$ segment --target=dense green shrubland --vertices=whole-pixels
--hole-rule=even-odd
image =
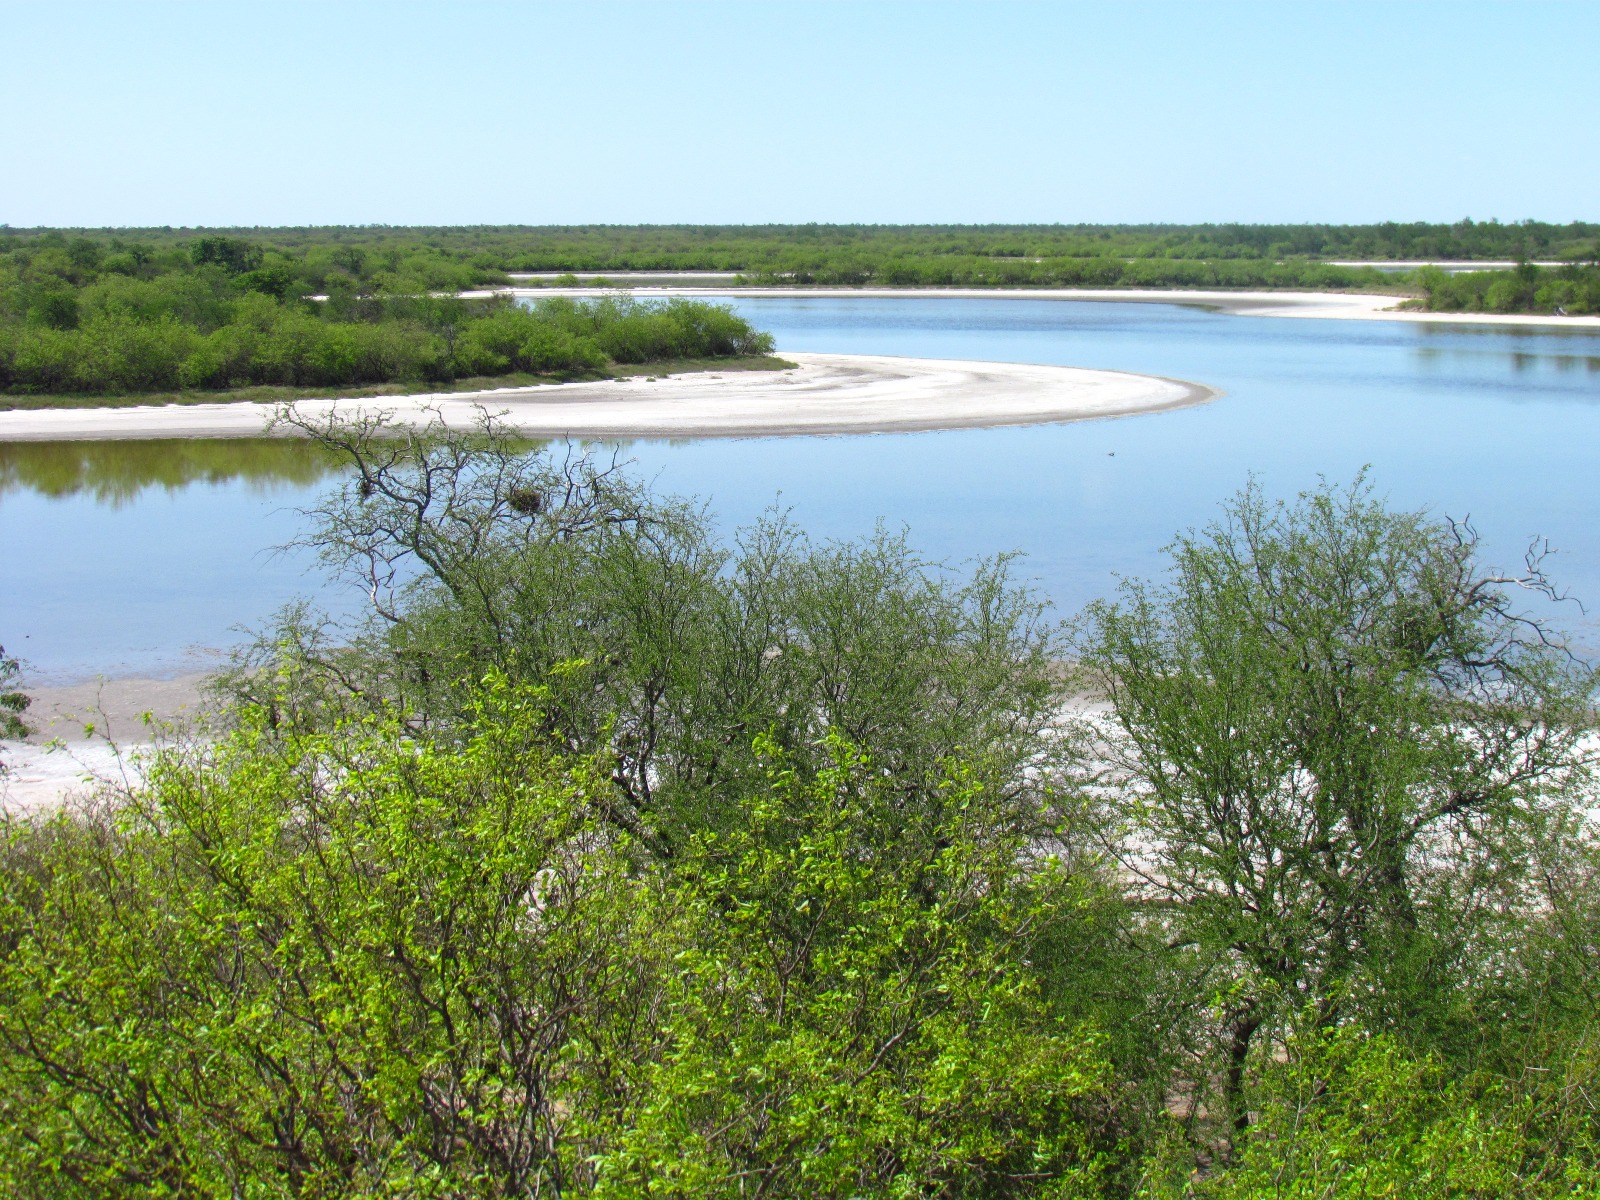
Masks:
[[[1361,260],[1565,258],[1591,255],[1600,236],[1600,224],[1576,222],[1563,226],[1531,221],[1508,224],[1465,221],[1449,225],[1393,222],[1363,226],[1210,224],[1200,225],[951,225],[623,226],[471,229],[426,231],[442,244],[476,248],[508,271],[714,269],[741,271],[819,269],[830,263],[854,261],[872,264],[906,258],[1091,258],[1202,260],[1354,259]],[[298,231],[308,238],[327,236],[323,231]]]
[[[1486,573],[1469,531],[1327,487],[1283,508],[1247,491],[1214,527],[1179,539],[1169,586],[1141,585],[1059,630],[996,560],[963,577],[920,562],[897,537],[815,546],[777,516],[723,544],[695,505],[654,496],[601,459],[534,454],[495,433],[428,437],[382,425],[322,426],[285,415],[355,469],[321,509],[309,540],[374,602],[368,622],[341,632],[292,610],[221,687],[230,704],[212,735],[158,753],[144,783],[89,810],[12,824],[5,846],[0,953],[0,1181],[27,1196],[1331,1197],[1592,1195],[1600,1181],[1596,1094],[1600,857],[1586,815],[1594,677],[1512,607],[1507,592],[1548,587],[1539,569]],[[1062,714],[1086,687],[1109,702],[1104,716]]]
[[[227,231],[0,231],[0,388],[14,392],[138,393],[262,385],[333,387],[392,381],[445,380],[506,372],[572,374],[619,362],[760,352],[760,337],[708,312],[677,306],[650,320],[623,299],[581,318],[569,310],[540,306],[548,328],[536,332],[502,300],[457,301],[451,293],[509,284],[509,271],[729,270],[751,284],[862,286],[1293,288],[1426,291],[1425,307],[1439,311],[1596,312],[1595,254],[1600,253],[1600,229],[1592,225],[1462,223],[1451,226],[909,226],[340,228]],[[1336,266],[1328,257],[1480,259],[1484,256],[1570,259],[1569,267],[1451,275]]]
[[[1586,259],[1593,256],[1600,234],[1596,223],[1464,221],[1448,224],[1386,222],[1367,226],[1211,224],[1197,225],[889,225],[336,227],[232,229],[216,231],[159,229],[82,231],[0,230],[0,244],[76,246],[75,237],[100,243],[103,256],[125,266],[140,254],[190,254],[202,238],[231,238],[264,247],[259,260],[211,251],[208,256],[263,275],[263,282],[284,271],[312,281],[347,275],[421,281],[437,289],[495,282],[503,271],[602,271],[712,269],[742,272],[876,269],[877,264],[909,258],[1264,260]]]
[[[473,300],[432,293],[472,285],[484,276],[436,254],[371,256],[351,248],[293,259],[237,238],[200,238],[184,253],[142,247],[113,253],[90,239],[13,246],[0,257],[0,390],[13,393],[123,394],[253,386],[340,387],[369,383],[429,381],[520,373],[561,376],[597,371],[611,364],[765,354],[771,342],[725,308],[694,302],[636,303],[622,296],[588,303],[550,298],[527,310],[502,297]]]
[[[1180,260],[1161,257],[1130,259],[1099,257],[1031,259],[1004,259],[955,256],[876,259],[865,256],[812,256],[788,252],[764,268],[745,277],[749,282],[852,285],[1242,288],[1393,288],[1405,279],[1370,268],[1350,268],[1303,260],[1281,262],[1259,259]]]
[[[1557,268],[1544,268],[1525,262],[1512,270],[1450,273],[1434,268],[1417,271],[1416,282],[1425,290],[1427,310],[1451,312],[1600,314],[1600,266],[1575,264]]]

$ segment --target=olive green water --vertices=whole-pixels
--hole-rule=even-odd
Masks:
[[[112,442],[0,442],[0,500],[25,492],[51,499],[82,497],[112,508],[130,505],[150,489],[178,491],[201,485],[243,484],[260,492],[314,486],[337,469],[337,463],[317,446],[301,440],[280,438],[262,439],[161,439]]]

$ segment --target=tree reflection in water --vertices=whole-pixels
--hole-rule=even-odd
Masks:
[[[242,480],[265,489],[278,485],[309,486],[341,470],[342,466],[317,445],[297,438],[238,438],[230,439],[169,439],[0,443],[0,497],[28,490],[51,498],[84,495],[116,508],[132,502],[144,491],[156,488],[175,491],[200,482],[211,484]]]

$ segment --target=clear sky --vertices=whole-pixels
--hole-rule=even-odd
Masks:
[[[1231,2],[889,3],[385,3],[224,0],[102,4],[0,0],[0,221],[14,226],[383,223],[1129,222],[1600,219],[1600,2],[1593,0]]]

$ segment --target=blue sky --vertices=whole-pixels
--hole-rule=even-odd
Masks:
[[[1368,221],[1386,219],[1600,219],[1600,93],[1593,53],[1600,42],[1600,3],[1590,0],[1184,3],[552,3],[90,3],[0,1],[0,221],[15,226],[359,223]]]

